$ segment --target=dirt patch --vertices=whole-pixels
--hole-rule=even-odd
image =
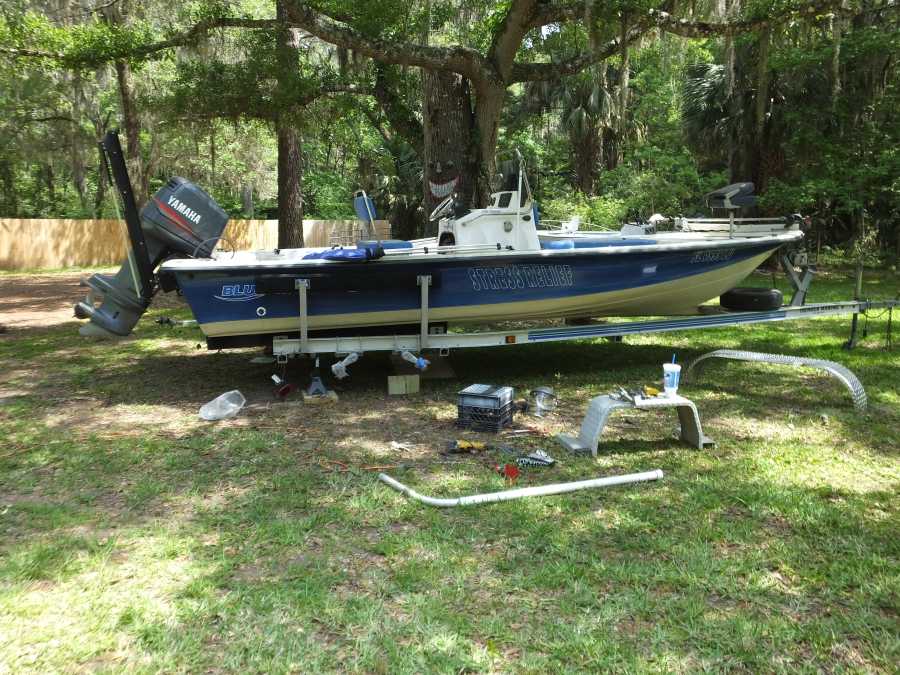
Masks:
[[[169,405],[129,404],[108,405],[103,401],[92,399],[77,399],[54,409],[43,418],[46,426],[53,429],[67,430],[77,438],[86,438],[92,436],[103,438],[124,437],[139,437],[151,432],[160,436],[179,438],[190,435],[199,428],[208,424],[200,419],[195,410]]]
[[[87,289],[79,286],[79,281],[85,274],[81,272],[61,274],[30,274],[4,276],[0,277],[0,325],[5,326],[8,332],[25,328],[52,326],[74,320],[72,308],[75,302],[84,298]]]
[[[91,274],[87,272],[73,272],[71,273],[37,274],[20,274],[0,276],[0,334],[10,334],[23,329],[48,327],[74,321],[73,308],[74,304],[86,296],[87,289],[79,285],[81,279]],[[178,307],[182,302],[173,294],[160,296],[154,299],[154,307]],[[107,270],[98,270],[105,273],[115,272],[115,268]]]

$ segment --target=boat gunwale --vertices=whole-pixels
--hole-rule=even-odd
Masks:
[[[712,240],[699,238],[686,241],[661,244],[656,243],[630,246],[605,246],[586,248],[524,250],[492,249],[460,253],[442,252],[437,247],[427,252],[411,254],[407,256],[393,255],[373,260],[348,262],[320,259],[285,259],[245,261],[234,259],[196,258],[166,260],[160,267],[160,272],[180,273],[185,272],[232,272],[236,270],[269,270],[305,268],[319,268],[323,266],[333,266],[347,268],[358,265],[409,264],[433,261],[442,262],[493,260],[505,258],[556,258],[576,256],[604,256],[731,248],[744,249],[769,244],[776,247],[799,240],[805,235],[799,229],[783,233],[741,237],[725,237]],[[313,250],[328,250],[323,247]],[[262,248],[259,252],[271,250]]]

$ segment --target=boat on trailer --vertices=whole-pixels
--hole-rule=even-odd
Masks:
[[[138,217],[117,137],[112,134],[103,140],[124,206],[133,251],[116,276],[94,275],[86,282],[92,291],[76,308],[76,314],[91,321],[81,328],[83,334],[128,335],[158,289],[183,293],[211,349],[273,344],[275,338],[308,337],[356,336],[420,332],[425,297],[429,329],[446,332],[448,324],[618,316],[694,315],[703,303],[731,289],[778,249],[797,243],[803,237],[798,219],[723,220],[702,228],[682,222],[679,230],[660,232],[647,225],[627,225],[617,232],[582,232],[568,224],[554,230],[541,229],[523,165],[509,174],[486,208],[468,209],[448,196],[430,216],[439,223],[437,237],[409,241],[367,239],[353,246],[245,251],[215,251],[228,217],[200,187],[176,177],[154,195]],[[713,205],[733,209],[751,197],[745,183],[712,194]],[[372,214],[371,200],[362,194],[362,211]]]

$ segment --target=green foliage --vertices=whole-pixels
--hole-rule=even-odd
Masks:
[[[351,196],[354,188],[352,182],[335,172],[326,169],[320,170],[316,169],[307,173],[304,179],[305,207],[307,217],[324,219],[354,218]]]
[[[604,175],[601,180],[603,188],[601,196],[589,197],[574,190],[541,203],[545,217],[562,221],[576,214],[585,222],[603,228],[618,228],[627,219],[640,217],[645,219],[657,212],[669,216],[703,212],[702,195],[728,181],[721,172],[701,173],[688,153],[672,156],[657,151],[652,153],[652,163],[642,169],[634,165],[622,165]]]
[[[581,229],[615,229],[624,221],[627,214],[627,210],[624,200],[610,197],[589,197],[578,191],[574,191],[568,194],[541,203],[542,219],[554,221],[566,221],[576,216],[581,220]]]
[[[235,216],[242,212],[245,195],[252,193],[257,213],[273,212],[276,194],[275,120],[295,126],[302,136],[306,214],[311,217],[350,216],[349,196],[359,186],[372,191],[383,214],[398,208],[414,210],[421,201],[422,162],[371,96],[320,95],[335,84],[371,91],[375,79],[371,61],[304,36],[297,60],[287,68],[277,57],[277,35],[273,30],[216,29],[181,48],[146,54],[146,46],[169,38],[198,21],[223,16],[269,19],[275,15],[272,0],[196,0],[174,6],[156,2],[119,4],[101,12],[74,13],[30,0],[7,0],[0,11],[0,46],[62,54],[59,60],[0,58],[0,215],[81,217],[111,214],[109,199],[98,200],[102,185],[94,143],[106,130],[122,125],[120,94],[111,58],[129,56],[142,132],[142,164],[148,169],[151,189],[175,172],[199,181]],[[830,25],[821,17],[774,27],[769,57],[770,88],[762,137],[754,129],[759,39],[754,33],[735,37],[736,77],[729,96],[726,52],[723,40],[687,40],[666,34],[631,45],[627,106],[622,110],[623,59],[617,54],[601,65],[562,80],[511,86],[499,134],[500,153],[519,148],[528,159],[533,186],[547,218],[579,217],[598,226],[615,227],[628,217],[699,212],[703,193],[732,180],[757,179],[736,169],[734,157],[766,169],[760,207],[763,214],[811,213],[825,242],[841,244],[859,239],[859,222],[867,223],[883,252],[897,251],[900,216],[900,94],[896,67],[900,44],[894,13],[873,11],[843,22],[839,54]],[[476,0],[433,0],[429,2],[318,0],[312,5],[332,13],[362,34],[392,43],[428,41],[431,45],[459,45],[486,53],[513,3]],[[660,4],[655,0],[619,0],[590,4],[593,26],[578,19],[531,30],[518,48],[518,61],[558,62],[618,36],[622,16],[634,16]],[[420,73],[414,68],[398,68],[386,81],[414,116],[422,110]],[[801,0],[750,0],[740,4],[742,18],[771,16],[802,5]],[[840,80],[836,88],[831,63],[837,55]],[[706,5],[693,8],[697,19],[710,9]]]
[[[721,172],[701,173],[694,159],[686,152],[670,154],[653,147],[646,147],[637,154],[636,163],[620,166],[604,175],[601,181],[606,188],[605,192],[623,200],[629,215],[638,215],[645,218],[655,213],[670,215],[694,213],[703,208],[702,197],[705,193],[728,182]]]
[[[128,26],[102,23],[91,23],[73,27],[64,32],[67,44],[64,61],[76,66],[99,64],[134,52],[140,47],[154,41],[153,27],[148,23],[141,21]]]

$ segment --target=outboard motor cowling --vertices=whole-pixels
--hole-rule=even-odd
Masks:
[[[193,257],[210,258],[228,220],[228,216],[210,196],[201,188],[181,177],[173,177],[151,198],[141,212],[142,227],[149,246],[150,239],[156,239],[173,253],[178,253]]]
[[[190,257],[210,257],[228,221],[228,216],[204,190],[181,177],[174,177],[152,196],[141,212],[138,220],[129,182],[117,136],[109,134],[102,144],[124,203],[125,218],[131,242],[129,255],[115,275],[95,274],[82,283],[90,288],[87,298],[75,305],[75,316],[91,321],[79,329],[81,335],[107,336],[126,336],[130,333],[149,305],[158,285],[151,275],[162,261],[174,255]],[[95,306],[95,293],[103,298],[101,305]]]

